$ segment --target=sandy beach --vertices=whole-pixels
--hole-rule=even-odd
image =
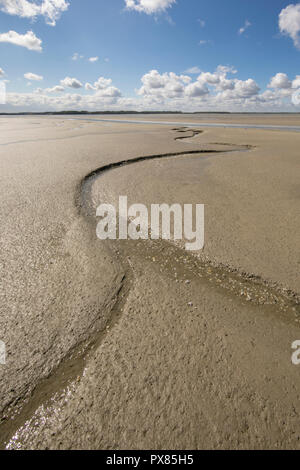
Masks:
[[[50,116],[0,117],[1,210],[1,269],[0,338],[7,347],[6,365],[0,366],[0,440],[3,449],[299,449],[300,435],[299,367],[292,364],[292,343],[300,338],[299,158],[300,132],[290,130],[227,128],[226,124],[286,126],[300,126],[300,115],[220,115],[115,116],[119,120],[152,121],[147,124],[96,121],[78,117]],[[96,209],[102,201],[116,205],[120,195],[126,195],[130,203],[205,204],[205,248],[192,254],[184,250],[184,241],[100,241],[96,236]],[[201,122],[223,123],[221,128],[201,127]],[[178,126],[162,125],[153,121],[179,122]],[[191,122],[198,127],[180,126],[181,122]],[[100,171],[109,164],[117,164],[109,171]],[[133,163],[137,157],[148,157]]]

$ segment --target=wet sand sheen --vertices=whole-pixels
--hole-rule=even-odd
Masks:
[[[173,121],[169,121],[165,119],[167,118],[162,119],[152,120],[150,118],[146,120],[138,119],[127,119],[123,118],[119,119],[115,118],[111,119],[98,117],[90,118],[77,117],[71,119],[90,122],[117,123],[142,125],[145,124],[149,125],[150,124],[172,126],[181,126],[187,128],[199,127],[208,128],[222,128],[245,129],[268,130],[283,131],[300,132],[300,125],[287,125],[265,124],[251,124],[250,122],[246,122],[242,124],[238,123],[230,122],[230,117],[227,122],[206,122],[198,118],[198,122],[186,121],[183,122],[179,120]]]

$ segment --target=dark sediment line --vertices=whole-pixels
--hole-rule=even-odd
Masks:
[[[184,127],[182,128],[175,128],[172,130],[181,133],[191,132],[193,134],[190,136],[183,136],[175,137],[174,141],[178,141],[187,139],[191,139],[203,133],[205,131],[201,130],[197,130],[189,129]]]
[[[76,204],[80,212],[84,216],[93,220],[95,217],[91,199],[91,191],[93,183],[103,174],[109,171],[119,169],[126,166],[147,161],[169,158],[173,158],[191,155],[201,155],[202,159],[206,155],[231,154],[235,152],[244,152],[249,151],[255,147],[248,145],[240,145],[225,143],[214,143],[214,145],[237,147],[237,148],[225,150],[215,149],[203,149],[174,152],[137,157],[107,164],[102,166],[88,174],[81,182],[78,189],[76,199]],[[242,272],[234,267],[220,264],[214,264],[209,261],[201,261],[195,256],[185,252],[185,256],[197,262],[198,269],[201,271],[209,269],[217,273],[216,279],[220,282],[220,279],[226,277],[226,275],[231,276],[230,283],[234,285],[244,281],[248,285],[244,294],[242,291],[242,296],[249,294],[249,283],[253,283],[256,291],[259,285],[264,292],[263,299],[259,304],[268,303],[268,295],[265,289],[269,289],[270,293],[269,303],[273,304],[293,306],[298,315],[300,312],[299,308],[300,298],[299,294],[276,283],[272,283],[253,273]],[[225,282],[227,288],[228,288],[237,295],[240,295],[240,289],[233,289]],[[174,131],[179,132],[186,132],[191,130],[186,128],[175,128]],[[196,130],[193,136],[200,134],[202,130]],[[178,250],[185,251],[175,245],[173,245]],[[162,241],[165,243],[170,244],[169,242]],[[250,301],[255,301],[252,297]],[[271,297],[274,300],[270,302]]]
[[[239,146],[238,148],[229,150],[191,150],[161,154],[135,157],[133,158],[107,164],[96,169],[89,173],[81,182],[78,187],[76,194],[75,202],[81,213],[88,205],[90,209],[90,203],[86,204],[88,199],[86,196],[89,189],[95,178],[106,172],[126,166],[142,162],[167,158],[184,156],[185,155],[213,155],[237,152],[243,152],[251,149],[251,146]],[[84,216],[90,215],[84,210]]]

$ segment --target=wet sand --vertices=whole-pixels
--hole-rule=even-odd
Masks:
[[[146,121],[150,122],[173,123],[178,123],[178,125],[185,125],[189,123],[197,126],[204,123],[209,124],[213,126],[222,124],[227,125],[248,126],[254,126],[295,127],[300,127],[300,113],[290,114],[258,114],[254,113],[244,114],[229,114],[207,113],[201,113],[199,114],[164,114],[160,115],[156,114],[151,115],[151,114],[127,115],[122,114],[118,115],[107,115],[77,116],[73,116],[73,118],[81,120],[92,120],[120,121],[141,122]]]
[[[199,129],[202,133],[151,124],[140,125],[51,118],[0,118],[1,212],[1,284],[0,339],[6,342],[8,351],[7,366],[0,366],[1,425],[0,432],[2,447],[30,449],[94,449],[299,448],[299,369],[291,363],[291,342],[300,338],[299,321],[299,134],[294,132],[244,129]],[[204,251],[190,255],[181,246],[163,242],[100,242],[96,237],[95,211],[100,202],[116,202],[120,194],[128,195],[129,201],[147,204],[164,202],[204,203],[206,207],[206,241]],[[286,125],[286,117],[267,117],[231,116],[231,122],[238,120]],[[101,167],[143,156],[150,158],[103,172]],[[298,125],[297,117],[288,117],[290,125]],[[98,169],[91,179],[85,176]]]

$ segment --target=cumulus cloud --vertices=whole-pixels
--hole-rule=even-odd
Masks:
[[[197,80],[201,82],[206,84],[215,86],[216,90],[220,91],[229,90],[234,90],[236,80],[232,79],[228,79],[227,76],[229,74],[235,74],[236,72],[235,68],[219,65],[214,73],[207,72],[203,72],[199,75]]]
[[[63,87],[77,89],[82,88],[83,86],[81,82],[75,78],[66,77],[65,79],[61,80],[61,82],[60,82]]]
[[[300,3],[296,4],[289,5],[284,9],[280,12],[279,19],[279,27],[281,32],[291,37],[294,42],[295,46],[300,49],[300,35],[299,37],[300,29]]]
[[[244,81],[235,79],[234,82],[234,86],[232,90],[234,97],[244,98],[248,98],[256,95],[259,93],[260,89],[257,83],[252,79],[248,79]]]
[[[62,13],[68,9],[69,3],[65,0],[41,0],[37,2],[28,0],[0,0],[0,10],[6,14],[15,15],[24,18],[29,18],[34,19],[38,16],[44,16],[47,24],[55,26],[56,22],[60,17]]]
[[[183,96],[185,90],[185,86],[191,82],[191,77],[184,75],[177,75],[173,72],[161,74],[156,70],[152,70],[143,76],[141,80],[143,85],[138,91],[138,95],[143,96],[150,96],[154,97],[158,100],[170,99]]]
[[[96,92],[98,96],[105,97],[109,97],[114,98],[121,97],[121,91],[117,88],[113,86],[112,85],[112,81],[111,79],[107,79],[103,77],[99,77],[98,79],[93,85],[89,83],[86,83],[85,88],[88,91],[94,91]]]
[[[300,75],[297,75],[295,79],[292,82],[292,87],[293,89],[298,88],[300,88]]]
[[[99,78],[92,86],[90,83],[86,83],[85,88],[88,90],[94,90],[94,91],[98,90],[102,90],[109,87],[112,83],[112,80],[110,79],[106,79],[103,77],[99,77]]]
[[[272,89],[274,91],[273,92],[277,93],[277,96],[284,97],[289,97],[295,90],[296,89],[300,88],[300,76],[298,75],[293,79],[295,80],[290,80],[287,74],[283,73],[277,73],[276,75],[272,77],[269,84],[268,83],[268,88]]]
[[[36,36],[32,31],[29,31],[25,34],[20,34],[14,31],[8,31],[10,32],[0,34],[0,42],[7,43],[9,43],[23,47],[24,47],[30,50],[35,51],[41,52],[42,50],[42,41],[38,38]]]
[[[288,74],[282,73],[278,73],[273,77],[272,77],[270,82],[268,86],[268,88],[283,89],[287,89],[291,88],[292,84],[287,75]]]
[[[209,72],[201,72],[195,81],[190,77],[183,75],[177,75],[172,72],[160,74],[157,70],[153,70],[143,76],[141,80],[143,85],[136,93],[143,98],[154,110],[154,106],[159,107],[174,107],[179,110],[192,110],[201,107],[220,109],[220,106],[245,102],[254,99],[258,96],[260,89],[257,83],[253,79],[241,80],[234,78],[228,78],[228,74],[233,74],[237,72],[234,68],[226,66],[219,66],[213,73]]]
[[[30,81],[41,81],[43,80],[43,76],[38,75],[33,73],[25,73],[24,75],[24,79],[25,78]]]
[[[176,0],[125,0],[126,6],[129,9],[134,10],[139,12],[143,12],[150,15],[156,13],[160,13],[167,10],[169,8],[175,3],[176,3]]]
[[[244,25],[240,28],[238,32],[240,35],[244,34],[247,29],[251,26],[251,23],[247,20],[246,20]]]
[[[209,91],[207,85],[204,84],[198,81],[199,82],[192,83],[188,85],[185,89],[185,94],[190,97],[198,97],[203,96],[209,94]]]
[[[214,97],[218,94],[227,100],[232,99],[252,97],[259,92],[259,87],[253,79],[249,79],[245,81],[226,77],[237,72],[234,68],[220,65],[215,72],[201,72],[194,82],[189,76],[183,75],[177,75],[173,72],[160,74],[157,70],[153,70],[146,74],[142,78],[142,87],[137,91],[138,95],[146,97],[152,97],[156,103],[160,103],[175,100],[182,101],[183,106],[192,99],[200,99],[202,102],[209,97]],[[195,67],[192,71],[197,72]]]
[[[201,72],[197,80],[203,84],[216,85],[220,83],[222,75],[219,73]]]
[[[98,61],[99,59],[99,57],[97,56],[95,57],[91,57],[87,60],[89,60],[89,62],[94,63]]]

